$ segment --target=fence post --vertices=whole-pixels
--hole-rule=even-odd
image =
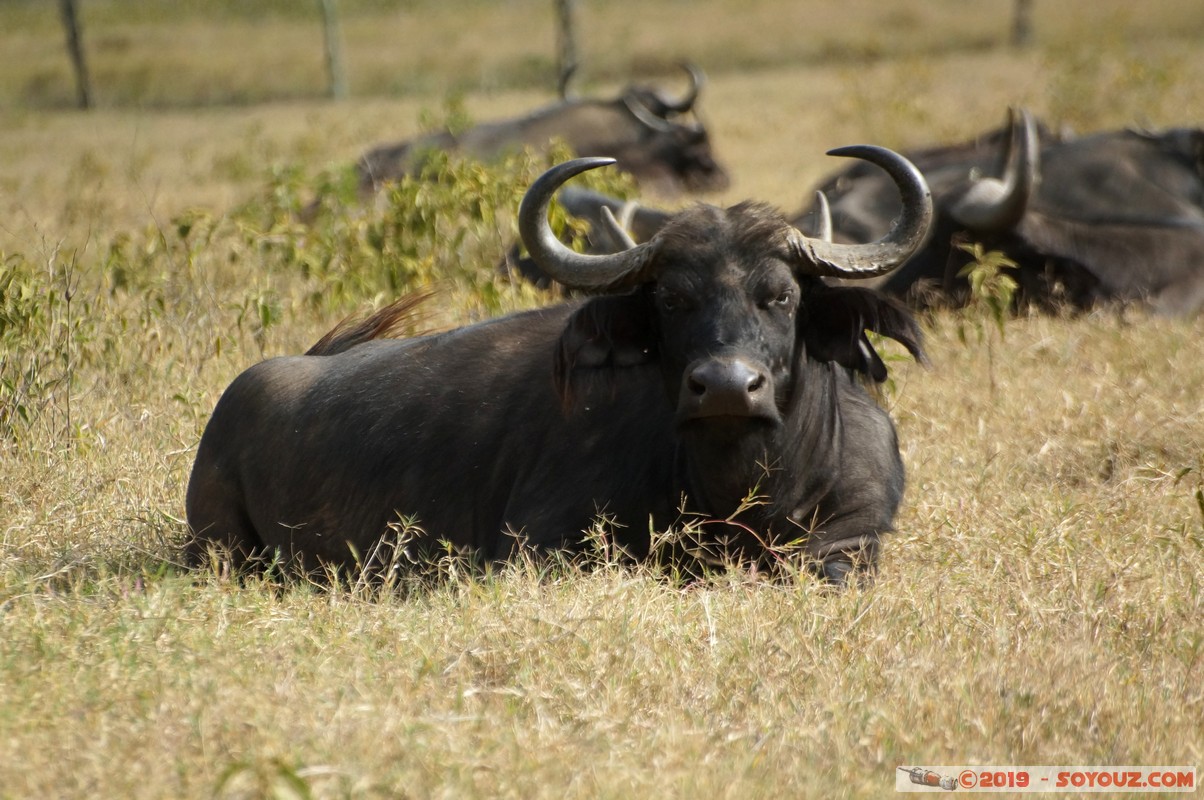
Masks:
[[[347,96],[347,89],[337,9],[337,0],[319,0],[323,18],[325,59],[330,94],[333,99],[340,100]]]
[[[77,89],[77,100],[79,108],[87,110],[91,107],[91,90],[82,43],[75,0],[60,0],[60,11],[67,38],[67,45],[76,79]]]
[[[576,30],[576,0],[555,0],[558,21],[557,62],[557,80],[559,96],[566,100],[569,93],[568,85],[578,65]]]
[[[1032,6],[1032,0],[1015,0],[1011,42],[1014,47],[1024,47],[1030,45],[1033,39]]]

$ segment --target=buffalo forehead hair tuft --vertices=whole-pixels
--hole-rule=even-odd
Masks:
[[[702,204],[685,209],[670,220],[659,235],[663,248],[673,252],[705,250],[720,245],[747,252],[762,252],[768,247],[784,250],[785,239],[791,227],[779,210],[767,204],[748,201],[724,209]]]

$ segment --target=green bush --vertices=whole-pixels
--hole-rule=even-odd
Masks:
[[[465,298],[472,316],[486,316],[509,310],[503,295],[509,293],[511,302],[532,303],[532,288],[512,284],[499,268],[508,250],[517,243],[516,211],[527,187],[548,167],[570,157],[562,147],[548,155],[518,154],[493,165],[436,151],[427,158],[420,175],[393,182],[372,198],[358,197],[355,176],[350,169],[310,178],[297,166],[275,170],[263,194],[234,213],[236,221],[266,269],[299,275],[311,284],[311,307],[342,306],[378,296],[394,298],[410,292],[434,288]],[[614,170],[599,170],[580,177],[581,184],[624,197],[632,193],[631,180]],[[553,229],[579,245],[583,230],[555,203],[550,216]],[[306,199],[316,190],[317,200]]]

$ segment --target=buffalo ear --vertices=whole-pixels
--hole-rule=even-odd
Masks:
[[[805,327],[803,335],[808,355],[822,361],[832,361],[864,374],[880,383],[887,378],[886,366],[869,341],[865,331],[872,331],[900,342],[919,363],[927,362],[922,347],[922,332],[911,313],[899,303],[874,290],[858,287],[824,285],[815,287],[802,320]]]
[[[588,390],[589,384],[600,382],[610,383],[616,370],[643,365],[655,360],[656,336],[648,298],[641,292],[629,295],[597,297],[586,302],[569,319],[557,343],[553,371],[556,388],[566,406],[571,404],[576,393]]]

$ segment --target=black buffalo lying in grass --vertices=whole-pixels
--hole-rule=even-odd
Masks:
[[[972,257],[957,245],[973,242],[1002,252],[1017,264],[1011,271],[1026,303],[1087,309],[1108,302],[1145,304],[1159,314],[1190,315],[1204,305],[1204,130],[1177,129],[1159,133],[1118,130],[1077,137],[1057,137],[1021,112],[1005,129],[985,133],[972,141],[907,153],[932,187],[937,214],[930,241],[906,265],[880,281],[879,288],[917,303],[962,301],[968,293],[967,279],[959,274]],[[891,185],[858,165],[832,177],[820,187],[830,201],[835,239],[857,241],[885,232],[899,208]]]
[[[433,335],[397,340],[377,337],[407,309],[394,306],[358,327],[334,332],[303,356],[270,359],[247,370],[224,392],[202,437],[187,495],[191,563],[203,564],[213,550],[240,566],[250,559],[275,558],[306,571],[325,563],[351,569],[409,517],[425,532],[405,546],[430,553],[440,539],[489,561],[508,559],[521,550],[578,549],[600,515],[609,520],[613,544],[637,560],[653,551],[650,531],[673,527],[684,510],[703,520],[688,556],[770,564],[791,545],[834,581],[874,563],[880,536],[891,529],[905,478],[892,422],[854,377],[885,380],[886,368],[866,337],[869,330],[894,338],[922,358],[919,329],[906,311],[871,289],[832,285],[824,278],[862,279],[886,273],[905,260],[925,238],[931,219],[931,200],[922,176],[905,159],[884,149],[862,146],[834,152],[866,159],[886,169],[902,193],[904,209],[892,233],[872,244],[849,245],[806,236],[768,207],[747,202],[725,209],[701,205],[676,215],[651,241],[609,256],[578,255],[556,240],[545,218],[552,193],[569,177],[612,161],[586,158],[552,168],[531,186],[519,212],[522,239],[542,268],[563,284],[602,294]]]
[[[694,111],[705,78],[697,67],[686,66],[692,82],[689,91],[682,98],[671,98],[647,86],[631,85],[615,98],[570,98],[548,105],[521,117],[482,123],[460,131],[446,130],[395,143],[380,145],[366,152],[357,165],[361,193],[370,193],[384,183],[420,173],[425,155],[434,150],[453,152],[486,160],[521,151],[525,147],[542,150],[558,139],[574,152],[616,158],[619,167],[630,174],[644,187],[666,195],[722,190],[729,184],[728,174],[715,157],[708,132]]]

